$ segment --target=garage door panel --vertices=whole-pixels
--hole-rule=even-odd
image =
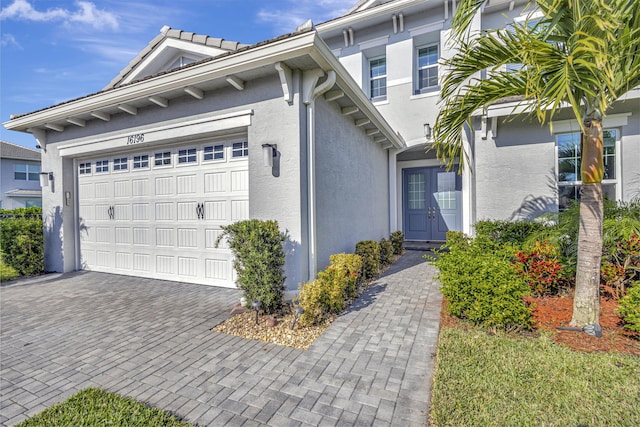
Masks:
[[[155,196],[165,196],[174,194],[174,177],[173,176],[169,177],[155,177]]]
[[[122,159],[114,155],[109,158],[109,169],[98,173],[78,174],[78,212],[80,223],[80,264],[86,269],[155,278],[230,287],[234,287],[233,257],[224,239],[215,247],[216,240],[222,233],[221,227],[234,221],[249,218],[247,159],[230,161],[210,161],[196,164],[156,167],[153,163],[147,168],[135,168],[113,171],[113,158]],[[176,154],[177,148],[166,148]],[[80,160],[95,163],[96,159]]]

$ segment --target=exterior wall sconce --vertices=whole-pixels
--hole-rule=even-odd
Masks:
[[[432,129],[430,124],[429,123],[425,123],[424,126],[424,134],[428,142],[432,140]]]
[[[53,181],[54,179],[53,172],[40,172],[39,176],[40,180],[40,186],[43,187],[48,187],[49,185],[49,181]]]
[[[265,167],[273,167],[273,159],[278,156],[277,155],[277,144],[262,144],[263,154],[263,162]]]

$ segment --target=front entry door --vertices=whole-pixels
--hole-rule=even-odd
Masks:
[[[461,177],[454,172],[448,172],[444,169],[439,167],[429,167],[427,168],[412,168],[403,170],[403,219],[405,239],[410,240],[445,240],[447,230],[461,231]]]

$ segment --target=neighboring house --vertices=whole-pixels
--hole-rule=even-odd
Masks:
[[[42,207],[42,194],[40,184],[40,171],[41,155],[39,151],[30,149],[4,141],[0,141],[0,208],[5,209],[12,209],[30,207],[34,206],[38,207]]]
[[[471,232],[475,220],[529,218],[556,210],[577,193],[576,174],[566,169],[576,162],[576,126],[568,112],[554,121],[553,131],[528,119],[510,117],[514,104],[499,104],[476,116],[477,132],[467,134],[466,152],[470,166],[461,176],[444,170],[432,153],[424,152],[429,143],[429,128],[435,121],[442,69],[438,61],[454,53],[447,43],[454,2],[403,0],[389,1],[362,1],[342,17],[251,46],[166,28],[101,92],[14,118],[4,124],[9,129],[32,132],[42,147],[43,171],[53,173],[53,183],[44,190],[47,269],[53,271],[92,270],[224,286],[235,286],[230,250],[214,245],[223,225],[246,218],[275,219],[288,234],[286,268],[288,290],[294,290],[328,263],[329,254],[353,250],[357,240],[382,238],[401,228],[409,240],[443,240],[448,229]],[[610,196],[627,201],[639,191],[637,166],[640,162],[639,91],[635,88],[605,121],[608,170],[606,184]],[[474,22],[477,29],[505,25],[521,17],[524,1],[489,1]]]

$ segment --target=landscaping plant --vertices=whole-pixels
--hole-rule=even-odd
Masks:
[[[380,246],[378,242],[373,240],[365,240],[357,243],[354,252],[362,258],[363,268],[362,273],[363,279],[367,280],[378,276],[380,268]]]
[[[379,241],[380,251],[380,265],[385,266],[390,265],[393,261],[394,250],[393,245],[390,240],[383,238]]]
[[[392,232],[390,236],[390,240],[393,246],[394,254],[398,255],[402,254],[404,238],[404,234],[402,231],[398,230],[393,232]]]
[[[559,261],[558,251],[550,243],[546,242],[536,242],[532,247],[521,250],[515,252],[516,258],[514,262],[514,267],[518,273],[525,281],[531,290],[533,296],[553,295],[557,293],[561,279],[561,272],[562,266]]]
[[[640,280],[634,282],[627,290],[627,294],[619,300],[619,306],[618,308],[621,315],[625,322],[625,328],[636,332],[640,332]]]
[[[530,291],[524,280],[513,268],[513,249],[509,246],[493,251],[487,251],[481,239],[472,239],[459,232],[448,231],[445,248],[449,251],[439,251],[435,264],[439,270],[438,278],[441,284],[441,290],[448,302],[447,310],[452,315],[492,329],[514,330],[530,328],[531,324],[531,313],[523,299]]]
[[[10,211],[6,210],[0,210],[0,214],[8,216],[0,220],[0,243],[4,264],[11,267],[21,276],[30,276],[40,274],[44,271],[43,226],[40,208],[24,208]]]
[[[217,248],[222,238],[226,239],[234,255],[234,267],[237,273],[237,286],[242,290],[248,309],[253,301],[261,301],[263,310],[267,313],[273,314],[281,307],[284,295],[284,285],[285,277],[284,272],[285,256],[283,244],[286,239],[285,233],[280,232],[277,221],[264,221],[255,219],[238,222],[222,227],[223,231],[216,243]]]

